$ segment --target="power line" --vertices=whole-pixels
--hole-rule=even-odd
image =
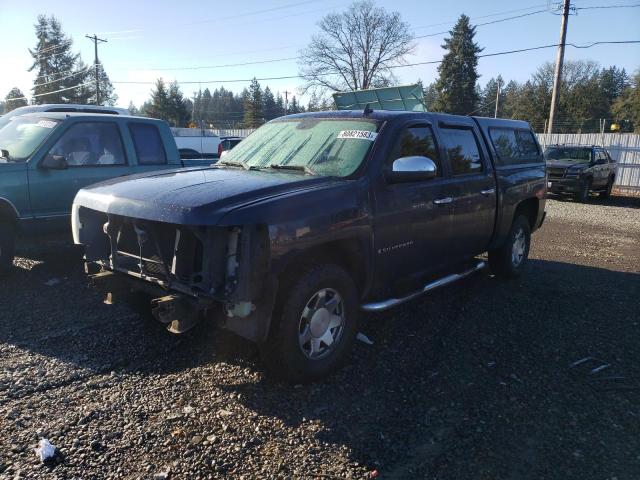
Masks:
[[[531,51],[555,47],[559,47],[558,43],[539,46],[478,55],[478,58],[497,56]],[[584,45],[578,45],[571,43],[566,43],[565,45],[583,49],[590,48],[597,45],[612,44],[633,44],[640,43],[640,40],[626,40],[622,41],[599,41]],[[176,81],[180,84],[195,84],[202,83],[204,84],[217,83],[251,82],[253,78],[247,79],[210,80],[186,81]],[[419,62],[393,66],[388,68],[392,69],[408,67],[431,64],[437,64],[442,62],[442,60],[435,60],[431,61]],[[286,76],[272,77],[254,78],[259,81],[290,79],[303,78],[305,76],[298,75],[290,75]],[[151,81],[113,81],[114,84],[133,84],[152,85],[156,83]],[[333,75],[339,72],[330,72],[324,75]]]
[[[34,98],[53,94],[75,89],[80,88],[91,85],[93,81],[78,85],[57,90],[49,92],[47,92],[39,94],[35,94],[28,98],[28,97],[11,98],[10,100],[27,100],[27,102],[30,98]]]
[[[83,69],[75,72],[63,77],[45,82],[38,84],[34,84],[33,87],[38,87],[47,85],[58,82],[77,75],[88,72],[91,68],[94,68],[92,66],[88,66]]]
[[[474,16],[469,20],[473,20],[487,18],[513,13],[529,10],[536,8],[544,7],[547,5],[545,4],[530,5],[532,6],[516,9],[508,10],[491,14],[479,16]],[[442,22],[433,24],[414,27],[414,29],[418,29],[427,28],[451,24],[455,24],[458,20],[452,20],[454,21]]]
[[[598,9],[602,9],[623,8],[633,8],[640,7],[640,4],[632,4],[630,5],[612,5],[602,6],[580,7],[575,7],[575,10],[583,10]]]

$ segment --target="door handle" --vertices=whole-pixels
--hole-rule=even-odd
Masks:
[[[494,193],[495,193],[495,188],[491,188],[489,189],[481,190],[481,192],[480,193],[485,196],[488,196]]]
[[[453,198],[451,197],[445,197],[443,198],[437,199],[432,202],[437,205],[449,204],[453,202]]]

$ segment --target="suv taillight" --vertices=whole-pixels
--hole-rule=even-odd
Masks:
[[[220,157],[223,151],[223,146],[221,141],[218,146],[218,157]]]

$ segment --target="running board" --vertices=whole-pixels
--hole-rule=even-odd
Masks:
[[[479,261],[475,266],[470,269],[460,273],[451,274],[427,284],[420,290],[401,298],[393,298],[378,302],[369,303],[361,305],[361,309],[368,312],[377,312],[386,310],[411,300],[435,289],[449,284],[464,278],[472,274],[485,268],[487,264],[483,261]]]

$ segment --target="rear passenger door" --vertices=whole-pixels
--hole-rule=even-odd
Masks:
[[[149,123],[137,122],[128,123],[128,128],[134,148],[136,159],[136,164],[134,168],[134,173],[143,173],[145,172],[179,167],[180,165],[169,164],[166,150],[157,126]]]
[[[472,123],[466,124],[462,120],[460,124],[440,123],[439,130],[451,174],[447,188],[447,196],[451,198],[452,206],[452,241],[450,245],[450,256],[452,260],[459,261],[468,259],[486,250],[492,237],[495,222],[496,208],[496,198],[495,181],[488,154],[480,140],[479,133]]]

